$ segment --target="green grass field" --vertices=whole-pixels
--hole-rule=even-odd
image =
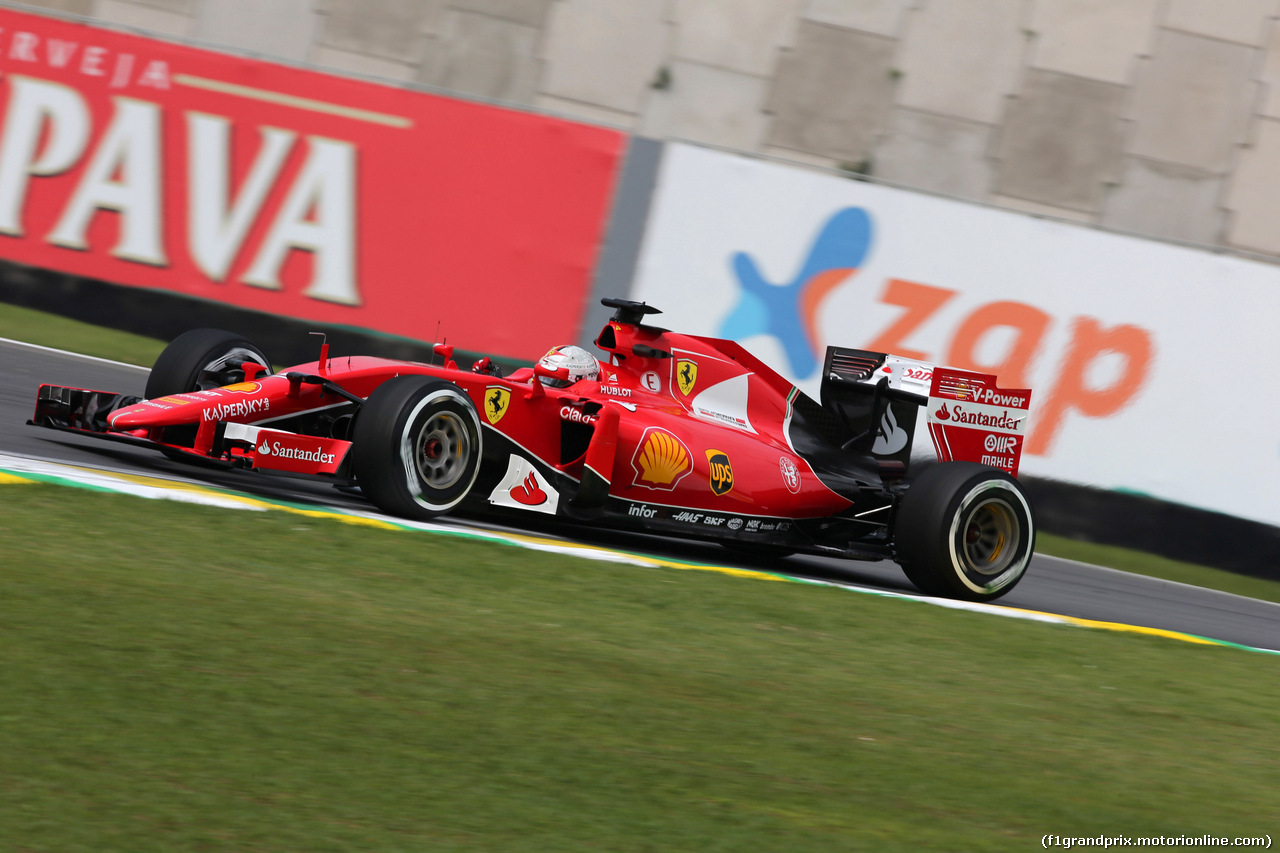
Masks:
[[[811,585],[602,563],[456,538],[353,526],[278,512],[227,511],[42,485],[0,484],[0,851],[647,851],[1030,850],[1045,836],[1275,835],[1280,823],[1280,657],[1166,639],[1004,619]],[[1211,585],[1249,580],[1142,555],[1044,538],[1070,556]],[[55,346],[70,339],[59,320],[0,307],[0,334]],[[149,364],[160,343],[135,340],[128,356],[110,333],[84,329],[73,337],[96,355]]]
[[[1029,850],[1045,835],[1274,834],[1280,814],[1280,657],[1164,639],[1000,619],[814,586],[592,562],[479,542],[351,526],[279,513],[232,512],[40,485],[0,486],[0,649],[0,839],[13,850],[496,850],[500,851]]]

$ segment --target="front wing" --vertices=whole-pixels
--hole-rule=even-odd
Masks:
[[[351,441],[306,435],[265,427],[211,420],[195,425],[164,426],[130,430],[112,430],[107,422],[107,416],[118,409],[146,402],[139,397],[109,392],[46,384],[39,387],[34,415],[29,424],[105,438],[221,462],[233,467],[349,480]]]

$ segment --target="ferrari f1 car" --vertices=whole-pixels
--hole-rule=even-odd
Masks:
[[[991,375],[942,368],[877,352],[828,347],[817,402],[735,342],[670,332],[645,322],[657,309],[644,303],[605,299],[615,312],[594,343],[608,358],[571,373],[554,356],[506,376],[486,359],[460,369],[449,345],[434,345],[432,363],[331,355],[322,342],[318,360],[273,373],[264,351],[234,333],[200,328],[177,337],[161,354],[149,375],[144,398],[55,385],[40,386],[32,424],[147,445],[178,459],[194,458],[255,471],[308,475],[359,491],[386,513],[423,520],[458,510],[558,519],[714,541],[754,554],[808,553],[863,560],[893,559],[925,593],[974,600],[991,600],[1011,590],[1027,569],[1035,541],[1034,515],[1016,476],[1031,391],[1000,389]],[[917,415],[923,405],[939,461],[908,477]]]

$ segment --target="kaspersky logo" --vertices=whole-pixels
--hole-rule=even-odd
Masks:
[[[818,335],[817,322],[822,303],[828,294],[858,271],[868,254],[872,240],[872,223],[865,209],[851,207],[839,211],[828,220],[816,238],[798,274],[789,284],[779,285],[765,281],[752,257],[741,250],[732,256],[732,266],[741,289],[740,300],[718,330],[721,337],[737,340],[761,334],[774,335],[782,345],[793,376],[801,380],[817,372],[823,352],[823,344]]]

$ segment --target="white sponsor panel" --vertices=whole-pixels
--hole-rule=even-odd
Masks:
[[[690,405],[691,410],[699,418],[754,434],[756,431],[747,416],[747,410],[749,386],[749,374],[743,374],[715,384],[695,396]]]
[[[223,436],[227,441],[242,441],[253,445],[256,453],[255,466],[259,467],[286,470],[303,470],[309,467],[295,463],[314,463],[321,466],[332,466],[340,459],[338,452],[344,452],[349,443],[266,428],[256,427],[233,422],[225,425]]]
[[[1034,389],[1022,463],[1023,474],[1137,492],[1280,525],[1280,400],[1260,381],[1280,360],[1280,342],[1268,327],[1280,310],[1280,267],[1091,229],[684,145],[670,145],[666,153],[631,296],[663,308],[674,328],[737,340],[813,396],[818,392],[823,351],[830,344],[886,351],[924,362],[998,375],[1001,387]]]
[[[494,488],[489,497],[489,503],[496,506],[539,512],[553,515],[557,512],[559,496],[558,492],[547,483],[528,460],[513,454],[509,458],[508,470],[500,483]]]
[[[929,420],[933,422],[975,427],[994,432],[1019,433],[1025,429],[1027,414],[1025,410],[956,401],[950,398],[933,397],[929,401]]]

